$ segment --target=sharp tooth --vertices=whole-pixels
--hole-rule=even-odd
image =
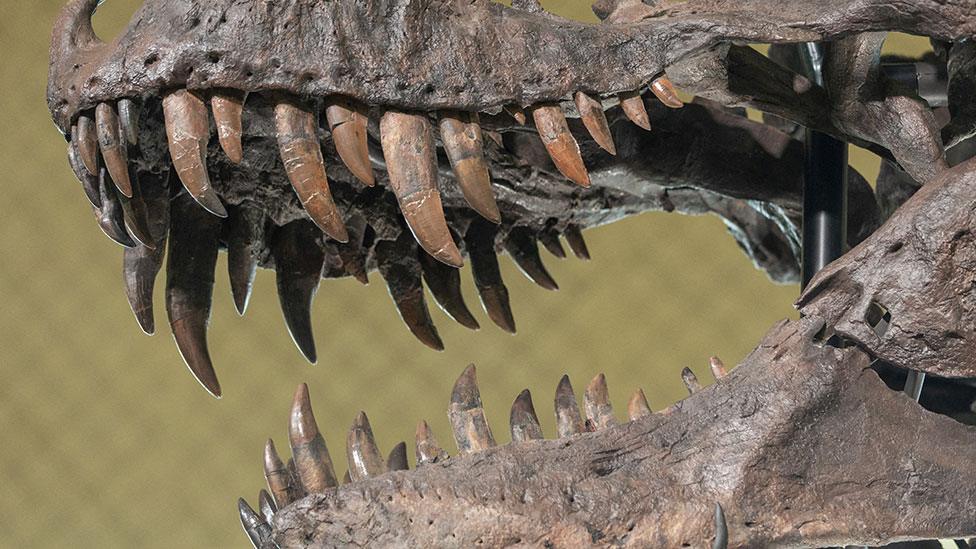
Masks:
[[[155,332],[153,309],[153,294],[156,277],[163,264],[166,240],[169,224],[169,184],[165,177],[158,180],[153,180],[146,186],[145,203],[149,205],[149,230],[154,240],[154,247],[139,246],[125,249],[123,257],[123,276],[126,295],[131,308],[144,332],[151,335]]]
[[[348,242],[348,234],[332,197],[327,178],[326,170],[316,129],[317,125],[314,113],[293,103],[284,101],[277,104],[275,110],[278,144],[285,170],[295,191],[312,220],[329,236],[341,242]]]
[[[583,260],[590,260],[591,258],[589,251],[579,226],[573,225],[569,225],[566,229],[563,235],[566,239],[571,249],[576,257]]]
[[[289,437],[295,466],[300,483],[305,493],[324,493],[338,485],[329,451],[316,423],[311,407],[307,384],[301,384],[295,394],[290,418]]]
[[[336,247],[344,271],[364,285],[368,285],[369,281],[365,255],[363,248],[363,243],[367,226],[365,217],[359,214],[355,214],[347,222],[347,227],[351,240],[347,243],[339,243]]]
[[[326,101],[326,115],[332,134],[334,145],[338,154],[351,173],[362,182],[371,187],[375,185],[375,179],[369,155],[367,127],[369,122],[365,107],[352,99],[341,97],[334,97]]]
[[[320,234],[312,224],[304,220],[298,220],[281,227],[273,237],[272,250],[275,259],[277,288],[279,300],[287,327],[292,339],[309,362],[316,363],[317,357],[311,320],[311,306],[320,281],[325,259],[325,253],[316,240]]]
[[[539,240],[548,251],[554,256],[560,259],[564,259],[568,256],[560,241],[558,233],[549,229],[547,229],[542,231],[537,235]]]
[[[129,146],[134,147],[138,146],[139,134],[139,121],[140,115],[139,108],[135,101],[128,99],[120,99],[117,104],[121,133]]]
[[[512,406],[510,414],[510,423],[511,437],[513,442],[521,442],[529,440],[536,440],[544,438],[542,433],[529,390],[525,389],[517,397]]]
[[[486,221],[477,219],[471,224],[465,236],[465,243],[471,260],[474,279],[484,310],[495,324],[507,332],[513,334],[517,331],[509,299],[508,291],[502,279],[497,258],[494,247],[494,240],[497,233],[497,227]]]
[[[98,177],[90,174],[84,165],[79,154],[77,140],[73,140],[68,146],[68,154],[69,164],[74,174],[81,184],[84,192],[87,198],[93,207],[98,208],[102,207],[99,191]],[[73,135],[76,135],[76,131],[73,131]]]
[[[661,76],[653,81],[649,88],[662,103],[668,107],[676,109],[684,107],[684,103],[678,96],[677,90],[667,76]]]
[[[195,377],[213,396],[220,398],[221,391],[207,347],[206,333],[210,315],[221,224],[220,220],[197,208],[188,195],[180,193],[171,203],[169,248],[167,262],[166,304],[170,325],[181,355]]]
[[[721,504],[716,504],[714,516],[715,534],[715,538],[712,545],[712,549],[728,549],[728,528],[726,518]]]
[[[78,145],[78,149],[81,160],[88,172],[93,176],[97,177],[99,173],[98,160],[98,139],[96,125],[94,120],[90,114],[83,114],[79,116],[77,123],[77,131],[73,133],[73,139]]]
[[[524,111],[521,106],[515,105],[508,105],[503,108],[510,115],[521,125],[525,125],[527,121],[526,115]]]
[[[584,407],[587,420],[594,430],[600,430],[611,426],[616,423],[609,397],[605,376],[601,373],[592,379],[584,393]]]
[[[396,242],[381,241],[376,244],[375,251],[377,264],[381,275],[386,281],[391,296],[402,319],[410,331],[423,343],[434,350],[441,351],[445,348],[432,320],[424,297],[421,279],[421,268],[417,257],[417,247],[407,234],[402,234]]]
[[[351,481],[357,481],[377,476],[386,472],[385,464],[376,443],[368,418],[364,412],[360,412],[347,435],[347,457]]]
[[[628,403],[628,418],[632,421],[636,420],[651,414],[652,413],[643,390],[639,388],[631,397]]]
[[[277,510],[277,508],[269,493],[265,489],[261,489],[259,493],[259,510],[265,521],[270,525]]]
[[[200,95],[184,89],[168,93],[163,100],[163,109],[171,159],[184,186],[190,194],[199,204],[212,213],[220,217],[226,217],[226,211],[211,183],[207,168],[207,148],[210,135],[209,118],[207,107]]]
[[[381,139],[391,186],[398,199],[401,210],[416,239],[425,250],[440,261],[458,268],[463,265],[462,257],[447,227],[437,183],[436,149],[430,123],[425,116],[389,111],[381,119]]]
[[[690,394],[694,394],[702,389],[702,386],[693,371],[690,368],[684,367],[681,373],[681,378],[689,393]]]
[[[106,169],[102,167],[98,178],[100,201],[103,207],[96,209],[99,226],[108,237],[117,243],[127,248],[136,247],[136,243],[130,236],[125,227],[122,205],[114,185]]]
[[[467,367],[455,383],[452,393],[448,414],[452,427],[454,436],[459,452],[463,455],[481,451],[494,446],[495,442],[483,410],[476,378],[476,367],[472,364]]]
[[[149,226],[149,209],[142,196],[139,173],[130,165],[129,168],[132,197],[119,196],[123,210],[123,217],[129,234],[144,246],[154,249],[156,245]]]
[[[288,505],[296,499],[296,492],[291,473],[281,459],[275,447],[273,440],[268,439],[264,451],[264,472],[268,487],[274,499],[277,508],[282,508]]]
[[[392,471],[407,470],[409,469],[406,443],[402,441],[394,446],[387,459],[387,470]]]
[[[540,257],[538,247],[533,232],[525,227],[516,227],[511,230],[505,240],[505,248],[516,263],[523,274],[542,288],[553,291],[558,290],[558,285],[548,272]]]
[[[424,251],[419,251],[418,258],[422,269],[424,281],[439,305],[449,316],[463,326],[477,331],[480,327],[465,303],[461,289],[461,279],[459,270],[439,262]]]
[[[449,456],[440,446],[426,421],[421,421],[417,427],[415,437],[417,466],[429,463],[435,463],[445,461]]]
[[[247,535],[255,549],[266,549],[271,546],[272,541],[272,532],[271,528],[260,515],[258,515],[244,499],[240,498],[238,501],[238,506],[241,523]]]
[[[265,213],[250,202],[245,202],[229,210],[227,240],[228,272],[235,306],[239,314],[243,315],[247,308],[253,287],[259,256],[262,252],[265,238]]]
[[[483,149],[482,133],[478,114],[462,112],[443,112],[439,123],[441,139],[459,185],[468,204],[483,217],[494,223],[500,223],[501,217],[491,186],[491,180]]]
[[[557,429],[557,433],[560,438],[569,436],[583,432],[583,423],[577,402],[575,394],[568,375],[563,375],[557,387],[555,397],[555,410]]]
[[[118,114],[115,106],[108,103],[100,103],[96,109],[96,127],[99,145],[106,166],[120,192],[126,197],[132,198],[133,194],[132,185],[129,176],[127,148],[122,132]]]
[[[602,103],[582,92],[577,92],[574,97],[576,106],[579,112],[584,125],[599,146],[612,155],[617,155],[616,148],[613,140],[608,121],[604,112]]]
[[[642,96],[638,91],[628,92],[619,94],[620,105],[627,118],[636,125],[648,131],[652,130],[648,114]]]
[[[232,163],[239,164],[243,161],[242,132],[242,116],[245,97],[243,93],[235,92],[223,92],[214,94],[211,98],[211,108],[213,112],[218,138],[223,150]]]
[[[710,368],[716,380],[721,379],[727,376],[728,374],[727,370],[722,360],[718,356],[714,356],[709,359]]]
[[[548,105],[533,108],[532,112],[537,131],[557,169],[565,176],[579,185],[587,188],[590,184],[590,179],[582,158],[578,144],[569,129],[566,118],[560,107]]]

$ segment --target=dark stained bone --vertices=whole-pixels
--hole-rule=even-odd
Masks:
[[[475,366],[472,364],[467,367],[455,383],[451,396],[451,402],[448,410],[448,414],[459,453],[463,455],[482,451],[495,445],[495,441],[484,413],[477,383]]]
[[[430,315],[423,292],[421,267],[417,257],[417,247],[409,234],[403,233],[395,242],[381,241],[376,244],[375,253],[379,272],[386,281],[391,296],[402,319],[410,331],[424,344],[437,351],[443,350],[444,346]]]
[[[276,505],[280,509],[297,499],[297,490],[293,482],[292,476],[288,468],[280,458],[273,441],[268,439],[264,452],[264,472],[267,483]]]
[[[627,405],[628,419],[631,421],[637,420],[653,413],[648,403],[645,395],[643,389],[638,389],[630,398]]]
[[[156,277],[162,266],[164,258],[166,241],[169,229],[169,212],[170,202],[169,195],[171,171],[165,175],[143,174],[139,181],[141,189],[144,182],[142,197],[148,207],[149,219],[149,231],[155,247],[139,246],[125,249],[123,253],[123,277],[126,296],[132,310],[141,328],[146,334],[151,335],[156,331],[153,310],[153,295]]]
[[[516,327],[510,304],[508,291],[502,279],[494,244],[497,228],[486,221],[474,220],[465,236],[465,241],[471,262],[473,276],[484,310],[495,324],[509,333],[515,333]]]
[[[319,430],[311,407],[307,384],[301,384],[296,391],[293,401],[289,427],[289,438],[299,484],[306,494],[324,493],[338,485],[332,462],[326,443]]]
[[[115,105],[103,102],[98,105],[95,112],[96,130],[100,150],[107,169],[121,194],[125,197],[131,198],[133,194],[132,184],[129,177],[129,173],[127,149],[127,139],[123,136],[118,113]]]
[[[102,207],[99,191],[98,177],[89,173],[81,159],[81,155],[78,151],[78,143],[76,138],[68,146],[68,155],[69,165],[81,185],[86,197],[92,206],[97,209]]]
[[[461,276],[459,270],[444,264],[432,257],[421,249],[418,254],[418,259],[422,269],[423,279],[434,298],[444,311],[453,319],[463,326],[473,330],[477,330],[481,327],[468,308],[464,300],[461,289]]]
[[[577,402],[575,394],[568,375],[563,375],[557,386],[554,402],[556,421],[557,434],[560,438],[570,436],[584,431],[584,426]]]
[[[576,225],[568,225],[563,235],[566,239],[568,244],[576,257],[583,260],[590,260],[591,256],[583,236],[581,228]]]
[[[604,374],[601,373],[594,377],[585,389],[583,399],[585,417],[588,430],[599,430],[604,429],[616,424],[611,403],[610,402],[606,380]]]
[[[585,187],[590,186],[590,178],[580,154],[580,148],[574,136],[570,131],[564,114],[560,107],[552,105],[545,105],[532,108],[533,118],[540,137],[557,169],[565,176],[579,185]]]
[[[543,229],[537,236],[539,241],[547,250],[551,254],[559,259],[563,259],[567,258],[566,252],[559,239],[559,234],[550,229]]]
[[[327,100],[326,115],[337,153],[353,175],[368,186],[375,186],[375,178],[369,157],[367,129],[368,121],[365,107],[348,98],[334,97]]]
[[[593,98],[582,92],[576,92],[574,95],[575,104],[581,119],[589,132],[598,145],[612,155],[616,155],[616,147],[613,141],[608,122],[601,102]]]
[[[78,118],[77,124],[72,132],[72,138],[77,144],[80,158],[88,172],[93,176],[97,176],[99,172],[98,165],[98,140],[96,124],[93,118],[90,114],[81,114]]]
[[[558,285],[548,272],[540,257],[535,237],[530,229],[523,227],[516,227],[510,231],[504,243],[505,248],[525,276],[541,287],[548,290],[558,290]]]
[[[125,228],[123,208],[115,186],[106,170],[103,166],[100,170],[98,181],[99,189],[99,200],[102,206],[95,209],[99,225],[102,230],[110,239],[123,246],[128,248],[136,246],[136,242],[132,239]]]
[[[405,442],[401,441],[395,445],[388,456],[386,464],[387,470],[392,471],[408,470],[409,468],[407,454],[407,447]]]
[[[360,412],[357,416],[347,435],[346,447],[349,476],[353,482],[377,476],[387,471],[386,466],[375,440],[368,418],[364,412]]]
[[[279,300],[288,330],[293,340],[307,360],[313,364],[317,362],[317,356],[311,320],[311,306],[320,282],[326,255],[319,242],[321,235],[313,223],[304,220],[298,220],[278,229],[273,237],[273,254],[275,259],[277,288]]]
[[[242,132],[243,125],[242,120],[243,104],[245,99],[244,94],[232,91],[215,92],[211,98],[211,107],[216,125],[216,132],[223,150],[231,162],[239,165],[243,159]]]
[[[510,433],[513,442],[523,442],[529,440],[536,440],[544,438],[542,433],[529,390],[525,389],[517,397],[512,406],[510,413]]]
[[[238,506],[241,522],[245,532],[253,545],[257,549],[266,549],[276,546],[272,538],[272,529],[258,513],[241,497],[238,501]]]
[[[620,104],[621,108],[628,119],[636,125],[641,128],[648,131],[652,129],[648,114],[642,97],[639,92],[624,92],[619,95]]]
[[[478,115],[460,112],[442,112],[439,126],[443,145],[451,164],[457,181],[466,200],[471,207],[486,219],[495,223],[501,223],[501,216],[491,186],[491,179],[484,155],[482,133]]]
[[[259,207],[249,201],[228,208],[228,217],[225,224],[228,259],[228,270],[231,288],[235,306],[239,314],[243,315],[247,308],[253,287],[256,271],[265,243],[265,215]]]
[[[426,421],[421,421],[417,427],[415,435],[416,460],[417,466],[430,463],[436,463],[448,459],[448,454],[440,446]]]
[[[184,186],[190,194],[199,204],[218,217],[226,217],[226,211],[212,185],[207,169],[207,145],[210,133],[209,116],[206,105],[199,94],[185,90],[177,90],[167,94],[163,99],[163,108],[171,160]]]

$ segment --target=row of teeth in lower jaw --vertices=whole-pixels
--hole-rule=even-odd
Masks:
[[[281,458],[272,439],[267,440],[264,453],[264,468],[268,491],[261,489],[258,500],[260,512],[256,512],[243,498],[238,501],[241,522],[248,536],[256,548],[270,547],[272,542],[271,523],[278,510],[310,494],[336,490],[339,484],[328,448],[313,415],[307,385],[301,384],[294,395],[289,425],[289,439],[292,455],[286,464]],[[569,377],[564,374],[557,387],[554,400],[557,433],[559,438],[611,428],[616,423],[605,377],[599,373],[584,390],[582,415]],[[448,413],[459,455],[473,454],[497,445],[483,409],[474,365],[469,365],[454,384]],[[344,484],[376,477],[388,472],[409,469],[406,442],[399,442],[384,460],[376,442],[368,417],[361,411],[355,419],[346,440],[347,471],[343,480]],[[510,413],[510,432],[513,443],[544,439],[530,392],[526,388],[513,402]],[[415,432],[415,454],[417,467],[450,459],[449,455],[440,445],[426,422],[421,420]],[[636,421],[653,413],[642,389],[638,389],[627,402],[628,421]],[[681,376],[690,396],[703,388],[691,369],[684,367]],[[727,376],[727,370],[720,358],[712,357],[708,363],[717,382]],[[727,539],[726,525],[720,509],[716,513],[717,538]],[[658,413],[669,414],[673,406]]]
[[[436,146],[430,120],[426,115],[387,110],[380,121],[381,140],[392,190],[396,194],[403,215],[421,246],[434,257],[451,266],[460,267],[463,261],[445,222],[437,182]],[[288,178],[310,218],[331,238],[346,243],[350,237],[331,195],[316,127],[317,114],[296,100],[282,99],[275,105],[275,119],[280,153]],[[184,187],[201,206],[221,218],[227,215],[207,172],[207,145],[211,136],[207,101],[201,93],[180,89],[163,96],[163,110],[171,160]],[[130,150],[136,148],[139,130],[135,102],[126,99],[99,104],[93,113],[82,113],[72,129],[72,140],[81,161],[90,174],[97,177],[99,151],[109,174],[124,197],[133,198],[134,191],[128,168]],[[477,113],[443,112],[438,119],[441,139],[465,198],[474,210],[492,222],[499,223],[500,214],[493,195],[490,176],[482,148],[482,134]],[[368,153],[366,108],[351,100],[339,97],[327,100],[325,113],[338,154],[352,174],[368,186],[376,184]],[[565,114],[558,106],[542,105],[529,109],[537,129],[556,167],[570,180],[587,187],[590,180],[577,142],[568,128]],[[243,94],[212,93],[209,100],[221,146],[231,162],[238,163],[243,160],[242,132]],[[616,152],[601,102],[580,91],[573,96],[580,116],[597,143],[611,154]],[[640,92],[620,94],[621,108],[634,123],[650,131],[650,121]],[[648,87],[665,104],[675,108],[683,106],[666,75],[655,79]],[[526,123],[526,114],[519,108],[509,109],[519,123]]]

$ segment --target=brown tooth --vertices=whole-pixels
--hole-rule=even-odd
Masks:
[[[533,404],[530,391],[526,388],[517,397],[512,406],[510,413],[510,423],[511,437],[513,442],[523,442],[529,440],[544,439]]]
[[[461,288],[461,279],[459,270],[439,262],[421,249],[417,255],[422,269],[424,281],[437,302],[448,315],[464,327],[477,331],[481,327],[465,304]]]
[[[401,211],[415,237],[422,247],[435,258],[451,266],[460,268],[463,264],[463,259],[448,229],[437,185],[437,172],[436,149],[431,125],[426,116],[389,111],[383,115],[380,126],[382,144],[391,186],[398,199]]]
[[[347,435],[347,458],[351,481],[359,481],[377,476],[386,472],[386,466],[378,447],[368,418],[364,412],[360,412],[356,418]]]
[[[612,155],[617,155],[616,149],[602,103],[582,92],[577,92],[574,96],[576,106],[578,110],[584,125],[599,146]]]
[[[600,430],[611,426],[616,423],[609,397],[605,376],[601,373],[592,379],[590,383],[584,391],[584,407],[587,420],[594,430]]]
[[[423,343],[434,350],[442,351],[444,346],[430,315],[423,292],[420,263],[417,259],[417,247],[410,236],[404,231],[396,241],[379,241],[374,248],[379,272],[386,282],[391,296],[403,321],[411,332]]]
[[[416,458],[417,466],[429,463],[435,463],[444,461],[450,456],[440,447],[429,426],[426,421],[421,421],[417,427],[415,436],[416,454]]]
[[[716,380],[721,379],[727,376],[728,374],[726,367],[721,359],[716,356],[714,356],[709,359],[710,368]]]
[[[149,230],[154,240],[154,248],[143,246],[125,249],[123,256],[123,277],[127,299],[134,314],[145,334],[153,335],[155,329],[153,310],[153,295],[156,277],[163,264],[166,240],[169,226],[169,189],[168,174],[159,178],[152,174],[146,174],[145,192],[143,199],[148,206],[149,220]]]
[[[216,130],[221,147],[232,163],[239,164],[243,161],[242,132],[242,117],[245,94],[234,91],[226,91],[213,94],[211,98],[211,107],[216,125]]]
[[[406,443],[402,441],[394,446],[387,459],[387,470],[392,471],[407,470],[409,469]]]
[[[290,478],[290,483],[292,490],[293,498],[292,496],[292,501],[303,498],[307,495],[305,489],[302,485],[301,480],[295,461],[294,456],[288,459],[286,467]]]
[[[579,146],[569,129],[565,115],[559,106],[545,105],[531,109],[536,128],[549,154],[557,168],[562,174],[579,185],[585,187],[590,186],[590,178],[581,156]]]
[[[508,333],[514,334],[517,329],[510,304],[508,291],[502,279],[494,246],[494,240],[498,230],[496,226],[485,220],[475,218],[465,235],[465,243],[471,260],[474,279],[484,309],[493,322]]]
[[[241,497],[238,501],[238,506],[241,523],[247,535],[255,549],[266,549],[272,546],[272,532],[271,528],[259,514]]]
[[[163,99],[163,108],[170,155],[174,166],[183,185],[194,199],[207,210],[220,217],[226,217],[226,211],[211,183],[207,168],[207,150],[210,134],[209,116],[207,107],[202,97],[197,93],[182,89],[168,93]]]
[[[564,232],[563,236],[566,238],[567,242],[577,258],[584,260],[590,260],[591,258],[589,251],[579,226],[573,225],[569,225]]]
[[[538,239],[549,252],[551,254],[559,259],[563,259],[567,258],[567,254],[560,241],[558,233],[550,229],[547,229],[542,231],[537,235]]]
[[[627,118],[636,125],[648,131],[651,131],[651,125],[644,101],[640,93],[636,91],[632,92],[627,92],[619,94],[620,105]]]
[[[262,209],[255,206],[250,202],[245,202],[230,209],[227,224],[227,261],[230,283],[235,306],[239,314],[243,315],[247,308],[251,294],[256,273],[259,257],[263,250],[265,238],[265,215]]]
[[[475,366],[471,364],[463,372],[456,382],[453,389],[448,414],[452,427],[454,436],[459,452],[463,455],[482,451],[496,445],[484,412],[477,383]]]
[[[106,169],[102,167],[99,172],[98,180],[100,201],[102,205],[101,209],[96,209],[99,226],[108,237],[117,243],[128,248],[135,247],[137,244],[128,233],[125,227],[122,205],[118,192]]]
[[[207,328],[210,316],[221,225],[221,221],[196,206],[191,197],[183,192],[171,201],[169,242],[167,264],[166,307],[171,328],[181,355],[195,377],[212,395],[219,398],[221,391],[207,347]]]
[[[139,108],[135,101],[131,99],[120,99],[117,104],[121,133],[130,148],[138,146],[139,132],[139,121],[140,115]]]
[[[149,224],[149,209],[142,194],[139,173],[131,164],[128,168],[130,175],[130,183],[132,187],[132,197],[128,198],[123,195],[119,197],[122,205],[124,222],[129,233],[142,245],[154,249],[156,245]]]
[[[336,244],[337,252],[344,271],[364,285],[368,285],[369,281],[365,255],[363,245],[367,223],[365,217],[359,214],[354,214],[347,222],[347,227],[350,237],[349,242]]]
[[[371,187],[375,185],[375,178],[369,156],[367,128],[368,124],[368,118],[366,108],[354,100],[343,97],[334,97],[326,100],[326,116],[332,135],[335,148],[342,161],[354,176],[365,184]]]
[[[584,432],[584,427],[574,391],[568,375],[563,375],[557,387],[555,395],[555,410],[557,430],[558,437],[562,438],[579,433]]]
[[[325,260],[325,253],[317,241],[321,234],[312,223],[305,220],[296,220],[278,229],[273,237],[272,252],[275,260],[277,288],[279,300],[289,333],[303,355],[313,364],[317,362],[317,356],[311,320],[311,306],[320,281]]]
[[[684,107],[684,103],[678,96],[677,90],[667,76],[661,76],[653,81],[649,87],[654,94],[665,106],[676,109]]]
[[[628,418],[632,421],[636,420],[651,414],[652,413],[643,390],[639,388],[631,397],[628,403]]]
[[[79,155],[83,164],[90,174],[97,177],[99,173],[98,158],[98,138],[96,126],[94,118],[88,114],[83,114],[78,117],[76,135],[73,133],[73,138],[78,144]]]
[[[442,112],[439,126],[444,147],[463,195],[470,206],[483,217],[496,224],[501,222],[501,216],[491,186],[491,178],[484,156],[482,134],[478,113],[456,112]]]
[[[306,494],[323,493],[338,485],[329,451],[316,423],[311,407],[307,385],[303,383],[298,388],[294,397],[290,420],[289,435],[293,457],[300,484]]]
[[[74,174],[81,184],[86,197],[94,208],[101,208],[102,204],[99,192],[99,188],[98,177],[89,173],[81,160],[80,154],[78,151],[78,143],[76,138],[68,144],[68,154],[69,164]],[[77,131],[73,130],[73,135],[77,135]]]
[[[269,493],[265,489],[261,489],[259,493],[259,510],[266,523],[270,525],[277,510],[277,508]]]
[[[690,368],[684,367],[681,373],[682,380],[687,389],[690,394],[694,394],[702,389],[702,386],[693,371]]]
[[[339,242],[347,242],[349,237],[341,216],[335,204],[330,190],[318,135],[316,118],[313,112],[292,102],[282,101],[277,104],[275,109],[277,136],[281,158],[290,181],[306,211],[319,228],[328,235]]]
[[[504,110],[511,116],[521,125],[525,125],[527,121],[526,115],[524,111],[521,106],[515,105],[505,105]]]
[[[268,487],[274,499],[277,508],[283,508],[295,500],[297,495],[290,471],[282,461],[275,447],[273,440],[268,439],[264,452],[264,472]]]
[[[131,198],[133,194],[128,165],[127,145],[122,133],[119,116],[114,105],[102,102],[96,107],[96,127],[99,145],[105,165],[123,196]]]
[[[533,231],[525,227],[515,227],[509,233],[504,243],[505,248],[516,263],[523,274],[542,288],[553,291],[558,290],[558,285],[548,272],[541,259]]]

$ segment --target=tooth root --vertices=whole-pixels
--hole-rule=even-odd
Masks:
[[[207,149],[210,133],[208,109],[201,96],[196,93],[183,89],[174,91],[166,95],[163,100],[163,108],[170,155],[174,166],[183,185],[190,194],[203,208],[220,217],[226,217],[226,211],[211,183],[207,168]]]
[[[342,161],[354,176],[365,184],[371,187],[375,185],[375,179],[369,155],[367,127],[369,122],[365,107],[352,99],[341,97],[334,97],[326,101],[326,115],[332,135],[335,148]]]
[[[448,229],[437,185],[437,173],[436,150],[431,125],[425,116],[389,111],[382,118],[380,127],[382,144],[391,186],[398,199],[401,211],[416,239],[429,254],[448,265],[460,268],[463,264],[463,259]]]
[[[494,197],[489,170],[484,157],[482,132],[478,114],[462,112],[443,112],[439,123],[441,139],[463,195],[470,206],[484,218],[497,224],[501,222],[501,215]]]
[[[591,258],[588,248],[581,231],[580,227],[575,225],[569,225],[566,229],[563,235],[566,239],[571,249],[576,257],[583,260],[590,260]]]
[[[424,297],[421,276],[421,268],[417,256],[417,248],[410,236],[404,232],[396,241],[381,241],[376,244],[375,251],[377,264],[381,275],[386,281],[390,294],[402,319],[409,329],[422,343],[435,350],[440,351],[444,350],[444,345],[432,320]]]
[[[464,327],[477,331],[481,327],[465,304],[461,288],[461,279],[459,270],[439,262],[424,251],[419,251],[418,258],[422,269],[424,281],[437,302],[448,315]]]
[[[684,103],[678,96],[677,90],[667,76],[661,76],[653,81],[649,87],[654,94],[665,106],[676,109],[684,107]]]
[[[445,461],[449,456],[440,446],[426,421],[421,421],[417,427],[415,436],[416,454],[416,458],[417,466],[429,463],[435,463]]]
[[[547,229],[542,231],[538,235],[538,239],[549,252],[552,255],[560,259],[564,259],[568,256],[559,239],[559,235],[555,231]]]
[[[633,421],[652,414],[652,412],[648,403],[644,392],[642,389],[638,389],[631,397],[628,403],[628,416],[629,420]]]
[[[302,485],[301,480],[294,457],[288,459],[287,464],[287,468],[290,478],[290,484],[292,488],[292,495],[293,493],[292,501],[303,498],[307,495],[305,489]]]
[[[638,91],[628,92],[619,94],[620,105],[627,118],[636,125],[648,131],[652,130],[648,113],[642,97]]]
[[[241,497],[238,501],[238,506],[241,523],[245,532],[255,549],[267,549],[271,547],[272,539],[272,532],[271,528],[257,512]]]
[[[714,516],[715,534],[715,538],[712,545],[712,549],[728,549],[728,527],[726,518],[721,504],[716,504]]]
[[[261,489],[259,493],[259,510],[266,523],[271,524],[274,516],[277,511],[277,508],[269,493],[265,489]]]
[[[702,386],[693,371],[690,368],[684,367],[681,373],[681,378],[689,393],[690,394],[694,394],[702,389]]]
[[[293,482],[292,474],[282,461],[275,447],[273,440],[268,439],[264,451],[264,472],[267,483],[277,508],[283,508],[297,499],[296,487]]]
[[[563,375],[557,387],[555,395],[555,409],[557,432],[559,438],[566,437],[583,432],[584,427],[574,391],[568,375]]]
[[[276,104],[275,111],[278,145],[281,157],[288,177],[305,210],[322,231],[339,242],[347,242],[349,237],[331,193],[316,128],[315,114],[311,111],[290,102],[284,101]]]
[[[579,146],[569,129],[566,117],[559,106],[544,105],[533,108],[532,113],[535,124],[540,137],[556,167],[566,177],[581,186],[586,187],[590,186],[590,178],[582,158]]]
[[[360,412],[347,435],[347,457],[351,481],[359,481],[377,476],[386,472],[386,467],[378,447],[368,418],[364,412]]]
[[[337,244],[336,249],[344,271],[364,285],[368,285],[369,281],[363,244],[367,225],[365,217],[359,214],[354,214],[347,222],[347,227],[350,237],[350,242]]]
[[[714,356],[709,359],[710,368],[716,380],[722,379],[728,375],[727,370],[722,360],[718,356]]]
[[[472,364],[467,367],[455,383],[452,393],[448,414],[452,427],[454,436],[459,452],[463,455],[478,452],[496,445],[484,412],[477,383],[475,366]]]
[[[102,207],[99,191],[98,177],[89,173],[81,159],[78,149],[78,143],[76,138],[68,146],[68,154],[69,164],[74,174],[81,184],[84,192],[87,198],[93,207],[97,209]],[[73,130],[72,134],[77,136],[77,130]]]
[[[301,384],[295,394],[290,418],[289,437],[295,466],[301,487],[306,494],[324,493],[338,485],[332,461],[324,439],[319,430],[313,414],[306,384]]]
[[[503,108],[507,113],[515,119],[517,123],[521,125],[525,125],[527,121],[526,115],[524,111],[521,106],[515,105],[507,105]]]
[[[227,239],[228,271],[232,293],[236,309],[240,315],[244,314],[249,303],[260,255],[264,246],[265,234],[265,217],[264,212],[249,202],[245,202],[229,210]]]
[[[314,225],[304,220],[296,220],[280,228],[273,237],[272,252],[275,259],[277,290],[280,304],[289,333],[302,354],[313,364],[317,362],[317,356],[311,320],[311,306],[320,281],[325,259],[325,253],[316,240],[320,234]]]
[[[120,99],[117,104],[121,133],[128,146],[133,147],[138,146],[139,136],[139,122],[140,114],[138,105],[131,99]]]
[[[99,173],[98,158],[98,139],[95,121],[90,114],[83,114],[79,116],[77,123],[77,130],[73,135],[73,140],[77,142],[80,159],[90,175],[97,177]]]
[[[132,198],[133,194],[132,185],[129,175],[127,149],[122,132],[118,114],[114,105],[107,103],[100,103],[96,109],[96,128],[99,146],[106,166],[119,191],[126,197]]]
[[[500,271],[497,257],[494,247],[494,240],[497,233],[497,227],[486,221],[476,219],[470,226],[465,236],[465,243],[471,260],[474,279],[483,307],[491,320],[506,332],[514,334],[517,330],[510,303],[508,291],[503,281]]]
[[[593,98],[582,92],[577,92],[574,97],[575,103],[584,125],[599,146],[612,155],[616,155],[617,153],[608,122],[601,102]]]
[[[213,396],[220,398],[221,391],[207,347],[207,327],[210,316],[221,221],[195,206],[188,195],[181,193],[171,201],[169,246],[167,264],[166,307],[171,328],[181,355],[195,377]]]
[[[558,290],[558,285],[548,272],[542,261],[533,232],[525,227],[515,227],[509,233],[504,244],[506,249],[525,276],[542,288],[553,291]]]
[[[123,218],[127,229],[130,235],[143,246],[155,249],[156,245],[149,226],[149,210],[142,195],[139,173],[131,166],[129,167],[132,195],[129,199],[123,195],[119,196],[123,211]]]
[[[395,445],[388,456],[386,466],[388,471],[394,471],[407,470],[409,469],[406,443],[402,441]]]
[[[585,390],[584,395],[584,406],[587,422],[592,426],[593,430],[601,430],[616,424],[606,382],[605,376],[601,373],[592,379],[590,383]]]
[[[216,126],[217,135],[223,150],[232,163],[239,164],[243,161],[242,132],[242,116],[245,97],[243,93],[235,92],[222,92],[214,94],[211,98],[211,106]]]
[[[149,233],[153,235],[154,247],[139,246],[125,249],[123,255],[123,277],[127,299],[134,314],[143,331],[150,336],[155,330],[153,307],[153,295],[156,278],[163,264],[166,240],[169,224],[169,184],[165,176],[157,180],[151,175],[146,175],[153,178],[145,188],[144,202],[148,205],[149,222]]]
[[[128,233],[125,227],[122,205],[116,189],[106,169],[102,167],[99,172],[98,183],[100,200],[102,207],[96,210],[99,226],[108,237],[117,243],[127,248],[131,248],[137,245]]]
[[[510,414],[510,423],[511,437],[514,442],[523,442],[529,440],[538,440],[544,438],[541,429],[532,401],[531,394],[528,389],[524,389],[517,397],[512,406]]]

